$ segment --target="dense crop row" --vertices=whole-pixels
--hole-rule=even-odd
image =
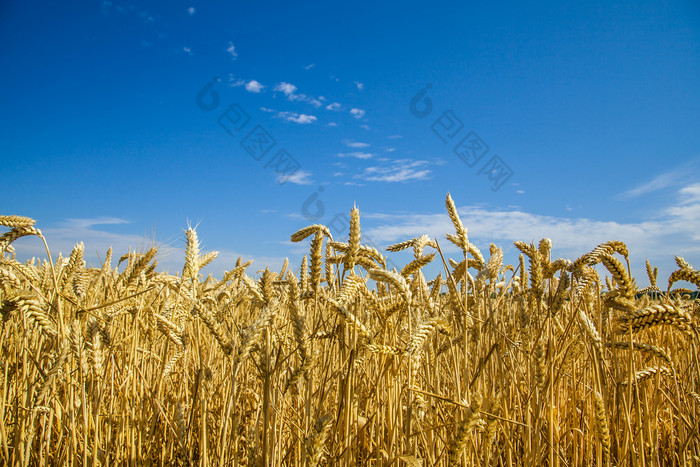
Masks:
[[[390,246],[387,251],[413,250],[414,258],[399,271],[387,271],[385,254],[362,244],[359,211],[352,209],[349,238],[339,242],[323,225],[312,225],[292,235],[294,242],[310,242],[310,252],[298,269],[265,270],[255,278],[247,263],[239,262],[219,279],[202,277],[200,270],[217,256],[201,252],[195,230],[187,229],[185,265],[180,275],[157,273],[157,248],[113,258],[109,250],[100,268],[85,267],[82,244],[76,245],[70,257],[16,262],[11,243],[26,234],[43,237],[30,218],[0,215],[7,232],[0,236],[1,357],[0,462],[7,464],[102,465],[128,463],[229,465],[689,465],[700,462],[698,305],[684,288],[671,291],[674,282],[683,280],[700,287],[700,273],[679,257],[665,293],[657,293],[656,273],[647,262],[650,286],[642,291],[629,275],[628,248],[620,241],[607,242],[574,261],[550,258],[551,241],[514,244],[522,252],[518,265],[503,265],[503,250],[491,244],[487,257],[470,241],[449,195],[445,205],[456,230],[446,237],[462,251],[457,259],[444,256],[438,240],[423,236]],[[426,279],[421,269],[432,261],[445,266],[438,277]]]

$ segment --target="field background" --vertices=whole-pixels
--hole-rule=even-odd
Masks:
[[[628,273],[626,244],[617,240],[605,243],[574,260],[551,259],[551,240],[544,238],[538,244],[515,242],[522,254],[517,265],[503,265],[503,250],[492,244],[486,256],[470,241],[449,194],[445,203],[454,228],[445,239],[464,250],[461,259],[443,258],[439,240],[424,236],[389,246],[389,252],[411,250],[415,259],[398,270],[386,270],[386,255],[362,243],[359,210],[353,207],[348,241],[333,239],[325,225],[313,224],[291,235],[291,241],[311,244],[298,269],[285,264],[281,271],[264,270],[255,280],[241,260],[219,279],[199,273],[218,253],[202,251],[195,229],[186,230],[187,247],[182,272],[172,275],[157,272],[157,247],[118,257],[109,250],[100,268],[86,267],[80,242],[68,258],[20,263],[13,258],[12,242],[27,236],[43,237],[30,218],[1,215],[0,223],[11,229],[0,237],[0,279],[3,406],[0,421],[3,462],[10,464],[325,465],[690,465],[700,461],[697,328],[700,273],[680,257],[665,289],[648,263],[650,286],[640,289]],[[421,268],[432,262],[443,262],[444,274],[426,279]],[[691,290],[673,285],[680,280],[693,285]],[[598,264],[606,271],[600,276],[592,266]]]

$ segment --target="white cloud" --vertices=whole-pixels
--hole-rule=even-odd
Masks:
[[[315,67],[316,65],[315,63],[311,63],[311,64],[304,66],[304,68],[307,72],[308,71]]]
[[[373,153],[362,152],[356,151],[358,152],[342,153],[338,153],[337,156],[342,158],[349,157],[360,159],[368,159],[373,157]]]
[[[335,122],[329,122],[327,126],[332,127],[336,127],[339,125]]]
[[[191,48],[187,47],[183,47],[183,52],[189,55],[193,55]]]
[[[103,216],[93,218],[74,218],[66,220],[66,225],[78,229],[87,229],[93,227],[97,225],[113,225],[128,224],[129,221],[122,219],[113,217]]]
[[[359,127],[366,130],[370,130],[370,127],[369,126],[365,124],[361,124],[360,126],[359,124]]]
[[[292,84],[284,82],[280,82],[282,83],[278,83],[275,87],[273,91],[282,92],[289,98],[290,96],[294,96],[294,94],[297,89],[297,87]]]
[[[682,204],[696,203],[700,202],[700,183],[696,183],[687,186],[683,188],[678,193],[684,197],[680,200]]]
[[[354,81],[354,83],[359,91],[364,89],[364,84],[360,82],[356,81]]]
[[[279,112],[274,116],[277,118],[281,118],[285,120],[300,124],[309,124],[317,121],[317,117],[313,116],[314,115],[301,114],[294,112],[289,112],[285,111],[283,112]]]
[[[363,118],[366,113],[366,111],[361,109],[356,108],[352,108],[350,111],[351,114],[354,118],[359,119]]]
[[[42,232],[47,241],[53,258],[60,254],[66,257],[70,254],[75,244],[81,241],[84,242],[86,262],[90,265],[100,266],[98,254],[103,258],[108,248],[112,246],[115,253],[121,255],[131,249],[140,249],[150,245],[150,241],[139,235],[115,233],[104,230],[99,226],[130,224],[127,220],[111,217],[98,217],[92,218],[67,219],[55,227],[41,227]],[[38,238],[27,237],[12,243],[18,254],[26,258],[35,257],[46,257],[46,252],[43,243]]]
[[[398,139],[402,138],[402,135],[391,135],[386,138],[390,139]]]
[[[389,147],[384,149],[386,150],[384,151],[389,152],[393,152],[397,149],[393,147]]]
[[[430,178],[431,171],[424,167],[429,163],[426,161],[415,161],[407,159],[396,160],[385,166],[375,166],[366,168],[363,173],[354,177],[368,181],[391,182],[404,182],[410,180],[424,180]]]
[[[669,172],[659,175],[650,181],[640,185],[617,196],[622,199],[628,199],[633,198],[671,186],[675,183],[680,173]]]
[[[305,185],[309,185],[313,183],[310,172],[302,170],[298,170],[290,175],[285,175],[278,177],[278,182],[289,182],[294,184]]]
[[[230,87],[239,87],[245,85],[246,81],[242,79],[238,78],[235,78],[233,74],[229,74],[228,79],[228,83]]]
[[[526,192],[523,190],[516,190],[516,193],[519,194],[523,194]]]
[[[129,251],[144,251],[154,245],[155,234],[114,233],[107,230],[109,225],[130,224],[127,220],[111,217],[99,217],[86,219],[68,219],[53,227],[40,227],[55,261],[59,253],[64,257],[69,256],[76,243],[82,241],[84,245],[84,257],[88,267],[100,267],[107,251],[111,246],[113,250],[112,266],[116,267],[118,258]],[[211,273],[220,278],[224,272],[233,268],[238,257],[242,257],[244,262],[249,259],[255,260],[248,274],[253,274],[255,270],[268,266],[276,271],[281,268],[284,258],[271,256],[258,256],[234,251],[214,245],[207,245],[205,251],[219,250],[219,255],[212,264],[202,271],[203,276]],[[158,263],[157,271],[174,274],[182,271],[185,262],[184,237],[181,230],[177,230],[177,237],[169,237],[169,239],[156,239],[155,243],[158,247],[158,253],[156,257]],[[46,258],[46,252],[43,242],[37,237],[24,237],[13,243],[17,253],[18,260],[25,261],[33,257]],[[143,230],[141,227],[133,230]]]
[[[550,216],[518,210],[491,209],[481,206],[468,206],[458,208],[461,219],[469,231],[469,238],[483,250],[491,242],[502,245],[518,240],[536,242],[545,237],[551,238],[554,246],[553,254],[574,260],[599,244],[611,240],[622,240],[628,245],[633,274],[640,286],[647,283],[644,262],[648,258],[653,264],[659,266],[659,284],[663,288],[665,279],[676,267],[672,257],[679,254],[697,267],[700,262],[700,184],[692,184],[678,190],[679,202],[666,208],[657,216],[633,222],[622,222],[583,218]],[[448,216],[444,213],[433,214],[383,215],[383,224],[367,231],[370,236],[384,245],[426,234],[443,240],[445,233],[452,233],[454,229]],[[443,249],[452,251],[449,242],[442,241]]]
[[[187,9],[187,13],[191,16],[194,15],[196,11],[194,7],[190,7]]]
[[[326,106],[327,111],[328,110],[335,111],[340,110],[341,106],[339,103],[335,102],[332,103]]]
[[[255,93],[260,93],[264,88],[264,87],[261,83],[256,80],[252,80],[245,84],[245,89],[250,92]]]
[[[232,57],[234,60],[236,59],[238,55],[236,51],[235,52],[235,47],[232,42],[229,41],[229,45],[227,49],[226,50]]]
[[[282,92],[286,97],[290,101],[297,101],[304,102],[308,103],[317,108],[322,105],[322,98],[315,98],[302,93],[297,93],[297,87],[290,83],[284,82],[280,82],[272,89],[276,92]]]
[[[366,148],[370,146],[368,143],[360,142],[353,141],[353,140],[346,139],[342,142],[348,147],[353,148]]]
[[[700,157],[697,157],[685,162],[673,169],[660,174],[655,177],[651,180],[622,193],[616,196],[619,199],[630,199],[656,191],[671,187],[678,187],[695,179],[697,174],[700,169]]]
[[[261,111],[274,114],[272,118],[279,118],[288,121],[300,124],[308,124],[313,123],[317,121],[317,117],[310,115],[299,113],[287,111],[277,111],[273,109],[265,107],[260,107]]]

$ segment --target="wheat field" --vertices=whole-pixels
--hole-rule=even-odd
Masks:
[[[291,235],[291,241],[309,243],[309,253],[298,266],[259,272],[240,260],[219,279],[200,273],[218,254],[202,252],[195,229],[187,229],[183,272],[173,275],[157,271],[157,247],[116,257],[109,249],[99,267],[86,267],[80,242],[67,258],[51,258],[50,245],[29,217],[0,216],[0,270],[1,352],[0,463],[7,465],[359,465],[378,466],[481,465],[700,465],[700,377],[698,327],[700,272],[680,257],[667,283],[657,283],[657,271],[648,263],[644,289],[629,274],[629,251],[622,241],[609,241],[574,259],[552,259],[550,239],[534,243],[514,242],[521,254],[517,265],[503,265],[503,250],[492,243],[484,253],[471,242],[449,194],[445,206],[455,228],[443,238],[416,237],[379,251],[362,243],[359,211],[353,207],[348,239],[334,239],[324,225],[311,225]],[[47,258],[17,262],[12,242],[27,235],[37,236],[46,244]],[[402,250],[412,251],[414,258],[399,271],[386,269],[387,256]],[[422,269],[431,262],[443,271],[436,277],[424,277]],[[461,253],[449,258],[442,248],[449,240]],[[677,280],[694,284],[695,290],[673,287]]]

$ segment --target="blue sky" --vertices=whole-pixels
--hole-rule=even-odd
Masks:
[[[674,254],[700,266],[700,11],[697,2],[541,2],[534,7],[515,2],[464,3],[420,2],[148,2],[111,1],[76,2],[69,7],[57,2],[3,2],[0,11],[3,104],[0,108],[3,177],[0,212],[36,217],[54,253],[67,253],[77,241],[84,240],[88,259],[95,264],[111,244],[119,253],[155,240],[163,245],[162,265],[174,272],[182,267],[183,229],[196,224],[205,249],[222,251],[210,270],[216,274],[231,267],[239,255],[256,260],[253,270],[280,266],[285,256],[297,264],[307,245],[291,245],[289,234],[310,223],[325,223],[342,239],[347,235],[344,218],[355,203],[360,209],[365,240],[381,247],[425,233],[442,240],[448,255],[456,256],[443,237],[451,228],[443,206],[446,193],[451,192],[474,243],[487,253],[490,241],[505,248],[506,260],[516,260],[512,240],[536,241],[551,236],[555,255],[574,259],[604,240],[620,239],[630,244],[634,273],[641,276],[646,257],[659,266],[662,283],[673,269]],[[19,257],[40,255],[42,245],[32,238],[16,243]]]

